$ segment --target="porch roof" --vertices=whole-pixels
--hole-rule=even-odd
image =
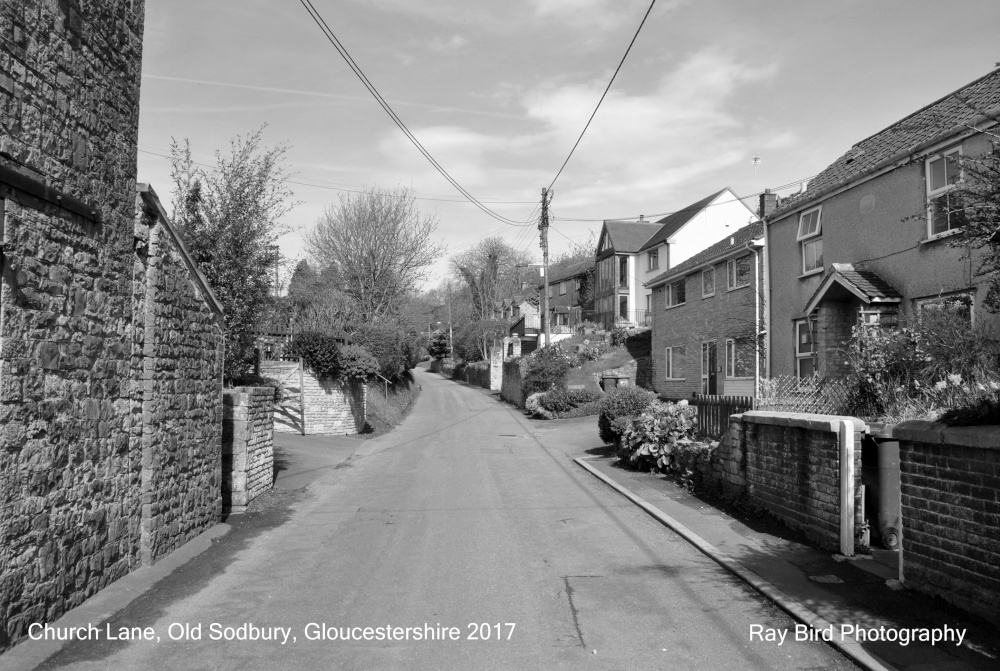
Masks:
[[[805,311],[809,315],[824,299],[845,291],[859,299],[866,304],[881,303],[899,303],[902,299],[902,295],[886,281],[873,271],[861,269],[855,269],[852,264],[844,264],[834,263],[822,282],[807,303]]]

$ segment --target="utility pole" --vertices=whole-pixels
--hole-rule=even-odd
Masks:
[[[453,335],[451,302],[450,281],[447,284],[448,306],[449,342],[449,348],[450,358],[454,361],[453,342]]]
[[[542,198],[541,209],[541,216],[539,225],[540,237],[540,245],[543,251],[543,270],[544,282],[542,300],[542,321],[544,333],[544,346],[548,347],[550,343],[550,333],[548,297],[549,287],[549,280],[548,265],[549,261],[548,238],[549,216],[548,209],[551,193],[547,188],[543,188],[541,194]]]

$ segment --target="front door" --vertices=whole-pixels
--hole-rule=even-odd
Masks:
[[[712,395],[717,394],[717,367],[716,342],[707,343],[708,348],[707,361],[707,367],[708,386],[707,394]]]

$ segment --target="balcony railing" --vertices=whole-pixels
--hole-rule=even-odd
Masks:
[[[653,311],[642,310],[622,311],[620,310],[615,312],[601,312],[587,311],[583,313],[583,320],[593,322],[608,330],[614,326],[637,327],[652,327]]]

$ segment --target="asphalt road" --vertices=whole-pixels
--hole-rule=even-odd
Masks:
[[[824,643],[750,641],[753,626],[795,631],[790,617],[569,460],[599,446],[595,421],[533,422],[486,392],[417,371],[423,392],[411,416],[393,433],[365,443],[337,468],[326,469],[284,513],[259,521],[256,530],[234,531],[209,551],[101,626],[101,641],[76,642],[41,666],[46,669],[579,669],[845,669],[854,667]],[[150,628],[154,640],[105,640],[107,630]],[[276,636],[278,640],[224,639],[254,633]],[[411,640],[374,640],[382,634]]]

